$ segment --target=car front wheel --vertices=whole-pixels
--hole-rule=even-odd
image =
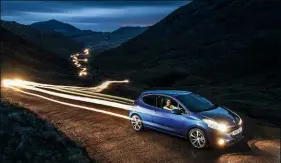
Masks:
[[[132,126],[135,131],[141,131],[143,128],[143,124],[141,118],[137,115],[136,114],[131,117],[131,122]]]
[[[192,146],[199,149],[204,148],[207,146],[207,139],[204,133],[201,129],[195,128],[190,130],[188,135],[189,139],[190,143],[191,141]]]

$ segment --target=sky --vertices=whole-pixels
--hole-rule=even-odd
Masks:
[[[28,1],[1,1],[1,20],[14,21],[27,25],[40,21],[44,21],[52,19],[56,19],[56,20],[71,24],[80,29],[98,31],[112,31],[124,26],[149,26],[156,23],[178,8],[188,3],[188,1],[168,1],[154,0],[150,1],[146,0],[140,1],[94,1],[48,1]]]

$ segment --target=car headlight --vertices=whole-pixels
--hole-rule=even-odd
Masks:
[[[203,119],[203,120],[208,126],[210,128],[218,130],[221,132],[227,132],[228,130],[228,129],[227,125],[220,123],[214,121],[209,119]]]
[[[241,125],[242,123],[242,119],[240,118],[238,125]]]

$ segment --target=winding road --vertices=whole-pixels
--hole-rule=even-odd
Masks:
[[[53,123],[57,128],[63,132],[73,140],[85,147],[90,157],[95,159],[99,162],[103,163],[108,162],[124,162],[128,163],[147,162],[168,162],[199,163],[210,163],[214,162],[219,163],[253,163],[276,163],[280,162],[280,128],[276,128],[264,126],[258,121],[247,117],[243,117],[244,123],[244,132],[245,138],[240,142],[226,149],[207,149],[199,150],[192,148],[188,141],[151,130],[145,130],[142,132],[136,132],[132,129],[128,119],[124,118],[128,116],[128,110],[115,107],[107,106],[93,103],[86,100],[74,100],[70,98],[66,98],[49,94],[35,90],[31,90],[23,88],[16,90],[9,88],[2,88],[1,93],[1,98],[18,103],[23,106],[35,112],[42,117],[47,119]],[[51,90],[45,87],[44,90],[71,95],[85,97],[89,97],[88,95],[68,93],[57,90]]]

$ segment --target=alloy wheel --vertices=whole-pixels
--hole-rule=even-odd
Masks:
[[[143,127],[141,118],[137,115],[133,115],[131,119],[131,123],[133,128],[135,131],[139,131],[142,130]]]
[[[189,133],[189,139],[192,145],[196,148],[203,148],[205,147],[207,142],[206,141],[205,135],[204,134],[202,130],[195,128],[196,129],[192,129]]]

